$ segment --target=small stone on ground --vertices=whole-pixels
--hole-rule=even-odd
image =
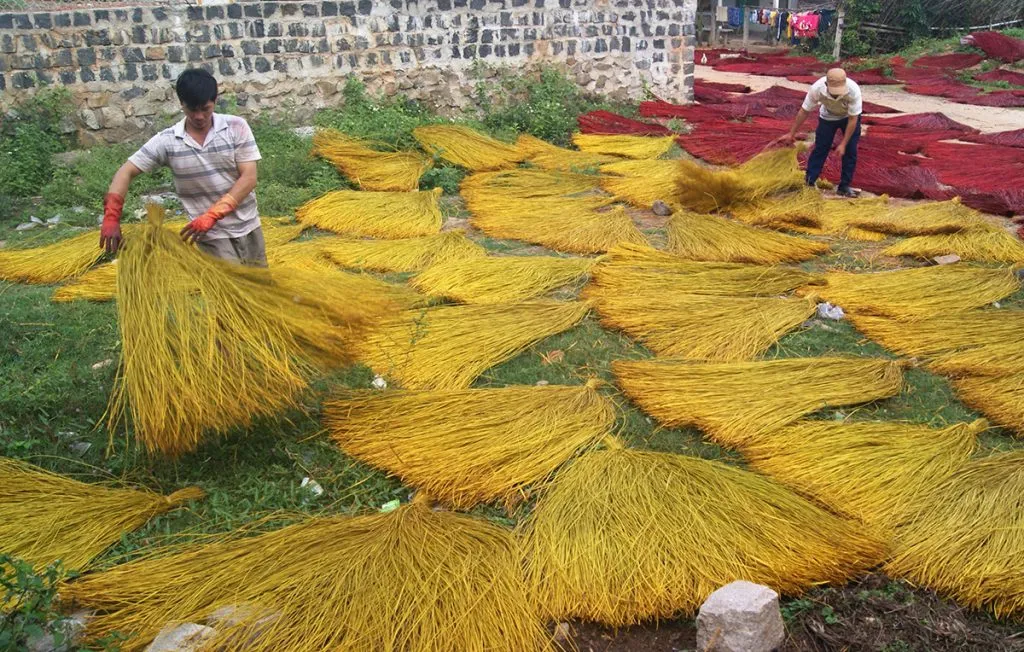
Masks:
[[[206,642],[214,637],[217,632],[213,628],[193,623],[186,623],[178,625],[169,625],[163,629],[146,649],[145,652],[197,652],[203,648]]]
[[[731,583],[712,593],[700,608],[697,620],[697,648],[709,652],[770,652],[780,647],[786,637],[779,604],[778,594],[770,588],[740,580]]]
[[[655,215],[662,216],[670,216],[672,212],[671,208],[667,204],[661,200],[656,200],[652,205],[652,210]]]

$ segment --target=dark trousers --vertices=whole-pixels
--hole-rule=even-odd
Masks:
[[[843,134],[848,124],[849,118],[837,121],[831,121],[819,119],[816,131],[814,147],[808,160],[806,174],[806,181],[808,185],[814,185],[819,178],[835,139],[836,134]],[[849,187],[852,182],[857,162],[857,149],[861,131],[861,119],[858,115],[856,129],[846,148],[842,161],[840,187],[845,188]]]

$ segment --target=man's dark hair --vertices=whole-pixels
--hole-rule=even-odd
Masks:
[[[218,93],[217,81],[209,72],[203,69],[189,69],[181,73],[176,82],[176,93],[180,102],[190,109],[194,110],[199,109],[209,102],[216,100]]]

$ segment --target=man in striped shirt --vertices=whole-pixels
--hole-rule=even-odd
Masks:
[[[176,83],[176,90],[185,119],[155,135],[116,172],[105,198],[100,246],[110,252],[116,252],[121,243],[120,221],[125,197],[132,179],[143,172],[149,172],[165,165],[171,168],[177,193],[190,220],[180,233],[185,240],[196,243],[200,250],[216,257],[236,263],[255,266],[266,266],[265,246],[259,219],[254,191],[257,181],[257,162],[261,157],[249,125],[240,117],[214,113],[218,84],[211,74],[202,69],[190,69],[181,74]]]

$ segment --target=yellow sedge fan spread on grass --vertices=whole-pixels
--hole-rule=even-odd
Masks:
[[[296,216],[299,221],[326,230],[348,235],[384,238],[408,238],[431,235],[440,232],[443,220],[439,202],[442,191],[439,187],[429,191],[397,192],[375,192],[343,190],[331,192],[296,209]]]
[[[599,177],[592,175],[531,169],[515,168],[517,169],[474,173],[463,180],[460,186],[460,193],[467,201],[480,200],[515,200],[561,197],[597,190],[599,183]],[[605,205],[607,201],[602,200],[598,205]]]
[[[762,435],[824,408],[864,403],[897,395],[902,387],[902,372],[898,363],[884,359],[821,357],[748,362],[709,363],[675,360],[614,361],[613,368],[619,387],[646,412],[670,427],[697,425],[720,444],[738,448],[757,442]]]
[[[594,263],[594,259],[545,256],[490,256],[479,258],[447,261],[431,266],[411,280],[411,285],[422,292],[464,303],[489,304],[511,303],[537,297],[559,287],[574,283],[586,275]]]
[[[937,256],[952,254],[959,256],[962,260],[1017,264],[1024,263],[1024,244],[1015,236],[1003,230],[979,231],[970,230],[954,234],[918,236],[899,241],[885,249],[882,253],[888,256],[910,256],[927,260]]]
[[[468,127],[457,125],[431,125],[414,128],[413,135],[424,149],[432,155],[440,157],[454,164],[472,171],[496,170],[515,167],[525,156],[513,146],[502,142]]]
[[[538,167],[549,170],[584,170],[594,168],[603,164],[619,160],[618,156],[611,156],[599,153],[587,152],[562,148],[527,134],[521,134],[516,141],[516,148],[527,161]]]
[[[888,530],[895,526],[897,518],[916,497],[933,493],[943,481],[967,462],[976,448],[976,436],[989,426],[983,419],[969,424],[963,423],[942,429],[896,422],[845,423],[832,421],[802,421],[763,436],[742,450],[753,469],[771,476],[783,484],[824,504],[837,513],[844,514]]]
[[[622,200],[643,208],[650,208],[654,202],[660,200],[669,204],[674,198],[678,167],[677,162],[672,160],[630,160],[606,164],[601,166],[600,184],[602,189]]]
[[[583,220],[595,214],[597,210],[608,206],[614,201],[609,198],[597,196],[566,196],[556,195],[521,198],[510,197],[499,189],[488,189],[476,192],[463,192],[467,208],[472,214],[472,219],[483,219],[494,222],[505,221],[514,222],[524,220],[552,223],[562,220]]]
[[[103,264],[87,271],[68,283],[56,288],[52,296],[52,302],[68,302],[78,300],[87,300],[101,302],[113,300],[116,296],[117,260]]]
[[[108,426],[112,432],[125,413],[130,414],[136,437],[149,450],[175,455],[195,449],[205,430],[218,431],[250,423],[255,416],[270,414],[294,404],[310,377],[323,366],[350,361],[362,325],[386,315],[390,306],[371,297],[353,296],[343,303],[320,301],[318,285],[309,285],[311,279],[285,267],[275,272],[226,263],[197,251],[158,223],[163,209],[151,207],[151,222],[126,243],[118,264],[117,284],[119,325],[123,349],[120,370],[108,410]]]
[[[1024,491],[1024,453],[1012,452],[970,462],[932,491],[921,495],[908,510],[896,534],[892,558],[886,566],[887,573],[936,591],[969,607],[989,610],[998,617],[1019,618],[1024,612],[1024,513],[1019,505]]]
[[[851,316],[851,320],[858,329],[887,348],[903,355],[932,355],[960,349],[1020,340],[1024,329],[1024,310],[1006,309],[987,309],[940,314],[912,322],[900,322],[892,319],[862,315]]]
[[[864,525],[841,519],[762,476],[713,461],[667,453],[628,450],[612,439],[609,450],[587,452],[560,471],[538,502],[524,529],[529,581],[548,616],[554,619],[577,618],[622,626],[694,612],[713,591],[736,579],[763,583],[788,594],[797,594],[819,583],[842,582],[877,564],[884,552],[883,544]]]
[[[796,227],[820,229],[822,225],[822,214],[826,205],[821,192],[815,188],[804,187],[797,192],[776,197],[765,198],[751,203],[734,206],[731,210],[732,215],[741,222],[754,226],[762,226],[775,229],[787,229]]]
[[[299,223],[293,223],[281,219],[263,218],[261,221],[261,227],[264,237],[265,245],[269,248],[280,246],[290,242],[300,236],[302,232],[310,228],[310,225]]]
[[[484,248],[468,239],[462,231],[450,231],[431,236],[394,240],[352,240],[337,238],[324,238],[318,249],[332,262],[343,267],[385,272],[408,272],[419,271],[441,261],[486,256]]]
[[[76,481],[12,459],[0,458],[0,552],[23,559],[39,570],[60,559],[66,570],[85,569],[95,557],[121,540],[123,535],[136,529],[153,517],[171,510],[191,500],[202,498],[205,493],[195,487],[180,490],[166,497],[144,490],[116,488]]]
[[[990,376],[1005,376],[1017,374],[1024,370],[1024,340],[1020,340],[1019,331],[1015,340],[998,341],[935,356],[928,361],[928,369],[936,373],[958,376],[963,375]]]
[[[579,387],[557,386],[429,391],[358,392],[325,405],[325,422],[328,430],[346,454],[398,476],[405,483],[459,509],[469,509],[481,503],[499,501],[509,509],[527,497],[530,485],[545,480],[578,450],[593,445],[610,432],[616,420],[613,405],[596,391],[594,383]]]
[[[346,176],[365,190],[388,191],[412,191],[418,188],[420,176],[433,165],[428,158],[417,152],[378,151],[379,145],[351,137],[334,130],[320,130],[313,137],[313,152],[332,163]]]
[[[753,202],[783,191],[800,188],[804,185],[804,175],[797,162],[797,150],[792,148],[775,150],[760,154],[737,168],[725,169],[714,169],[691,160],[681,159],[677,164],[677,183],[674,198],[681,206],[702,213],[730,210],[736,206]]]
[[[816,308],[815,302],[807,299],[714,296],[705,294],[688,294],[662,289],[642,289],[629,294],[617,288],[611,292],[590,286],[584,296],[594,300],[602,325],[620,330],[638,339],[657,354],[688,359],[723,361],[737,361],[751,359],[769,348],[782,336],[814,315]]]
[[[887,194],[879,197],[835,200],[826,202],[820,218],[822,223],[821,230],[825,233],[843,236],[848,239],[862,241],[880,241],[886,239],[886,234],[867,230],[852,226],[853,220],[864,220],[876,222],[889,213],[892,209]]]
[[[634,159],[656,159],[668,152],[675,143],[675,136],[656,137],[629,135],[611,135],[575,133],[572,137],[573,142],[581,151],[612,156],[619,156]]]
[[[966,311],[986,305],[1012,294],[1020,289],[1021,283],[1011,268],[986,268],[956,264],[874,273],[831,272],[826,275],[826,285],[813,290],[830,302],[853,314],[879,315],[905,321],[910,321],[942,314]]]
[[[1019,436],[1024,436],[1024,372],[1019,372],[1011,375],[993,376],[967,376],[953,380],[953,385],[959,398],[968,406],[980,412],[997,424],[1012,430]]]
[[[613,249],[601,259],[591,272],[591,285],[598,287],[603,293],[616,292],[623,296],[634,292],[655,293],[664,292],[729,296],[777,296],[803,286],[820,282],[820,277],[795,268],[776,266],[771,267],[719,262],[697,262],[648,247],[624,244]]]
[[[104,252],[99,246],[99,231],[89,232],[41,247],[21,249],[0,249],[0,279],[10,281],[38,284],[53,284],[82,274],[100,259]]]
[[[94,642],[115,632],[132,635],[120,648],[129,651],[142,650],[167,623],[210,622],[216,626],[216,635],[204,644],[211,650],[244,650],[248,652],[303,652],[309,650],[345,650],[355,652],[395,650],[487,650],[517,652],[548,649],[550,639],[527,591],[520,565],[520,550],[509,532],[483,520],[447,511],[435,511],[421,498],[394,511],[363,516],[314,518],[258,536],[233,537],[183,549],[173,554],[154,555],[81,578],[60,588],[61,597],[99,613],[87,624],[87,639]]]
[[[514,356],[536,341],[571,328],[587,314],[590,306],[581,302],[538,301],[508,305],[485,305],[447,306],[403,313],[401,317],[379,323],[360,344],[361,359],[379,373],[390,376],[407,389],[464,389],[489,368]]]
[[[681,257],[701,261],[719,261],[767,264],[804,261],[829,251],[829,244],[805,238],[777,233],[745,225],[714,215],[706,215],[683,211],[675,213],[666,224],[669,251]]]
[[[866,214],[852,217],[849,221],[850,226],[885,234],[902,235],[930,235],[956,233],[967,230],[989,230],[993,229],[979,212],[962,204],[958,197],[944,202],[934,202],[918,203],[893,208],[885,213]]]
[[[604,252],[621,243],[646,244],[647,241],[628,215],[621,207],[602,212],[591,209],[566,212],[558,211],[557,202],[553,202],[550,212],[545,214],[529,213],[511,214],[502,216],[482,215],[475,212],[469,223],[491,237],[525,241],[562,252],[583,254]]]

